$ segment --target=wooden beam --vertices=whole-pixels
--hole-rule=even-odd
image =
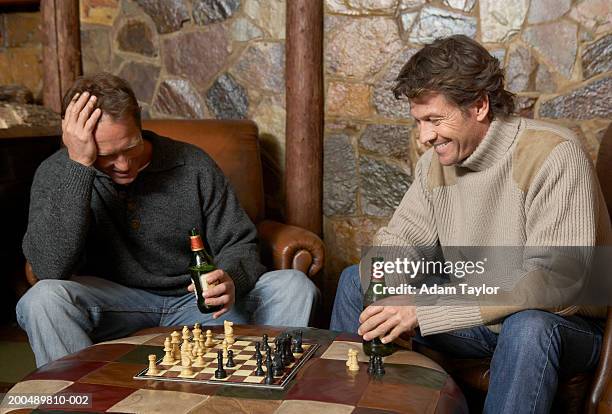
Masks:
[[[61,99],[81,73],[80,27],[79,16],[79,0],[41,0],[43,51],[43,104],[56,112],[61,112]]]
[[[286,178],[286,214],[287,222],[307,229],[318,235],[322,235],[322,194],[323,172],[323,71],[322,67],[323,39],[323,7],[322,0],[292,0],[287,2],[286,37]]]

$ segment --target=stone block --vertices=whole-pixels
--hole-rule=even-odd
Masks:
[[[151,18],[154,22],[158,33],[163,34],[174,32],[180,30],[184,22],[190,21],[189,10],[189,6],[187,0],[136,0],[141,7]]]
[[[574,63],[577,51],[577,24],[566,21],[558,21],[560,22],[548,23],[529,27],[522,32],[522,39],[539,52],[550,67],[554,68],[560,73],[567,78],[571,78]]]
[[[192,7],[192,14],[195,23],[199,25],[205,25],[210,23],[224,21],[233,15],[238,9],[240,5],[240,0],[193,0]]]
[[[397,8],[398,0],[327,0],[326,3],[327,7],[330,12],[351,15],[367,15],[375,13],[393,14]]]
[[[443,2],[446,6],[459,10],[466,12],[470,12],[474,7],[476,0],[443,0]]]
[[[389,59],[401,50],[402,45],[397,26],[393,19],[382,17],[367,17],[369,18],[351,19],[338,31],[334,37],[328,40],[325,50],[326,71],[330,74],[365,80],[379,72]]]
[[[358,181],[357,178],[357,169],[355,151],[351,144],[349,136],[343,134],[341,135],[332,135],[325,138],[324,145],[324,172],[323,195],[323,209],[326,216],[354,214],[356,210],[357,190]]]
[[[519,0],[512,2],[507,2],[496,0],[481,0],[479,4],[480,8],[481,37],[483,42],[488,43],[505,42],[512,36],[519,32],[526,16],[529,5],[529,0]]]
[[[158,55],[157,39],[153,31],[145,22],[137,20],[129,20],[118,30],[117,38],[118,48],[123,51],[135,53],[150,57],[154,57]]]
[[[506,66],[505,75],[506,86],[508,90],[515,93],[533,89],[532,85],[530,85],[530,79],[532,78],[532,74],[536,66],[536,62],[529,48],[525,47],[521,44],[514,44],[510,49],[508,55],[508,61]]]
[[[562,95],[556,97],[545,102],[540,105],[539,116],[543,118],[566,118],[580,120],[594,119],[599,118],[604,119],[612,117],[612,105],[610,105],[610,96],[612,96],[612,77],[608,76],[585,84]]]
[[[371,91],[369,86],[361,83],[329,82],[326,98],[327,109],[326,114],[331,115],[346,116],[350,117],[363,118],[367,117],[372,113],[369,104]]]
[[[589,78],[608,71],[612,71],[612,34],[609,34],[588,45],[584,50],[582,54],[582,62],[583,78]]]
[[[224,73],[216,80],[206,94],[206,101],[208,107],[217,119],[243,119],[247,117],[248,107],[248,97],[245,89],[238,83],[234,79],[231,75]]]
[[[29,13],[7,13],[3,14],[5,21],[5,37],[6,35],[5,46],[10,47],[31,46],[41,44],[41,35],[39,26],[42,22],[40,12],[33,12]]]
[[[520,95],[515,98],[515,112],[520,116],[527,118],[534,119],[534,109],[537,99],[537,98],[529,96],[520,96]]]
[[[396,99],[391,89],[395,86],[396,80],[402,68],[412,56],[416,53],[416,49],[409,48],[403,50],[386,70],[382,78],[374,85],[373,96],[373,100],[374,106],[379,114],[386,117],[400,119],[410,118],[410,109],[407,97],[400,97],[400,99]]]
[[[540,64],[537,69],[535,77],[535,90],[539,92],[547,93],[551,93],[556,91],[557,87],[556,82],[554,76],[548,69],[545,64]]]
[[[285,79],[284,75],[285,67],[285,52],[283,43],[275,42],[256,42],[247,48],[242,55],[232,71],[233,74],[238,76],[251,86],[269,92],[280,93],[284,92],[285,84]]]
[[[418,21],[414,25],[409,37],[410,42],[425,44],[429,43],[438,38],[444,37],[456,34],[463,34],[469,37],[474,38],[476,34],[477,24],[476,18],[467,16],[463,14],[450,11],[443,9],[430,6],[424,6],[421,10]]]
[[[81,25],[81,49],[83,69],[83,74],[88,75],[103,71],[107,71],[111,70],[111,28],[106,26]]]
[[[571,0],[537,0],[531,2],[527,19],[528,23],[531,24],[552,21],[562,16],[570,10]]]
[[[361,207],[363,213],[372,216],[384,217],[392,215],[402,199],[412,182],[412,176],[399,166],[385,161],[366,156],[359,156],[359,180]]]
[[[149,104],[151,103],[160,72],[160,67],[148,63],[140,62],[130,61],[123,64],[118,76],[126,80],[132,88],[138,100],[141,102]]]
[[[602,34],[612,30],[612,3],[608,0],[584,0],[582,1],[576,2],[570,13],[570,17],[582,25],[591,32],[597,34]]]
[[[359,146],[364,149],[382,156],[392,157],[407,161],[409,157],[409,150],[412,127],[403,125],[375,124],[368,125],[359,140]]]
[[[244,13],[248,16],[252,18],[255,23],[269,33],[272,38],[277,39],[285,39],[286,9],[286,0],[244,0]]]
[[[248,41],[254,39],[262,38],[263,34],[262,30],[245,18],[237,18],[232,22],[231,30],[232,38],[237,41]]]
[[[119,12],[119,0],[79,0],[80,19],[80,23],[101,25],[108,26],[112,26]]]
[[[202,119],[206,117],[205,107],[199,95],[196,90],[189,81],[182,79],[166,79],[159,84],[159,89],[153,103],[153,108],[156,112],[173,117],[193,119]]]
[[[209,82],[216,77],[218,72],[225,66],[230,53],[230,43],[227,37],[227,33],[222,25],[211,25],[207,30],[194,32],[182,32],[175,36],[164,39],[162,44],[163,50],[162,56],[166,70],[169,74],[179,76],[193,81],[198,89],[206,87]]]

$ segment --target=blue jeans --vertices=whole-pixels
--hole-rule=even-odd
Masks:
[[[240,324],[249,323],[282,326],[307,326],[319,295],[318,289],[303,273],[295,270],[279,270],[263,274],[249,293],[233,306],[231,310],[218,319],[212,319],[212,314],[202,314],[198,309],[193,292],[179,297],[160,296],[143,290],[130,288],[102,278],[83,276],[75,276],[69,280],[41,280],[26,292],[17,305],[17,319],[20,325],[27,333],[39,367],[49,362],[80,350],[96,342],[123,337],[147,327],[191,325],[198,322],[204,325],[221,325],[225,319]]]
[[[603,324],[599,321],[582,318],[578,316],[562,317],[548,312],[536,310],[526,310],[511,315],[504,320],[499,335],[483,326],[424,337],[418,334],[413,339],[435,350],[458,357],[469,358],[491,357],[490,381],[484,409],[484,413],[548,413],[552,406],[559,379],[595,369],[598,361],[602,342]],[[331,330],[356,332],[359,325],[358,319],[362,309],[362,292],[357,265],[344,269],[340,279],[332,314]]]

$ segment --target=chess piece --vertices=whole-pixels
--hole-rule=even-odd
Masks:
[[[261,344],[260,342],[256,342],[255,345],[255,354],[256,358],[258,357],[262,358],[261,348]]]
[[[200,347],[198,347],[197,353],[197,357],[195,361],[192,365],[194,367],[203,367],[206,365],[205,361],[203,357],[204,353],[204,349]]]
[[[196,323],[192,332],[193,334],[193,342],[195,343],[199,342],[199,340],[202,334],[202,330],[200,329],[199,324]]]
[[[282,349],[285,355],[285,365],[288,365],[296,361],[291,349],[292,338],[290,334],[283,342],[283,346]]]
[[[188,340],[190,337],[190,333],[189,329],[187,325],[184,325],[182,331],[182,337],[184,341],[186,337]]]
[[[213,339],[213,335],[211,330],[207,330],[206,333],[206,338],[205,347],[210,348],[214,347],[215,343]]]
[[[347,364],[349,371],[359,371],[358,356],[358,351],[354,349],[349,349],[348,354],[349,354],[349,358],[348,359]]]
[[[185,353],[185,351],[186,353],[188,348],[191,349],[189,340],[190,336],[189,333],[189,329],[185,325],[182,332],[182,339],[183,341],[181,345],[180,352],[181,350],[181,355]]]
[[[262,357],[261,353],[257,353],[255,354],[256,362],[256,369],[254,375],[257,376],[263,376],[264,374],[264,372],[262,366]]]
[[[227,351],[227,361],[225,366],[229,368],[235,367],[236,365],[233,359],[233,352],[231,349]]]
[[[148,355],[149,366],[147,371],[147,375],[157,375],[159,374],[159,370],[156,365],[156,361],[157,357],[155,354],[150,354],[152,355]]]
[[[193,376],[193,372],[191,368],[191,359],[188,355],[183,355],[181,362],[182,369],[178,377],[189,377]]]
[[[282,376],[283,374],[284,368],[284,364],[283,363],[280,349],[276,349],[274,354],[273,369],[273,376]]]
[[[263,348],[262,349],[264,352],[269,353],[270,349],[270,347],[268,343],[268,336],[267,334],[263,334],[262,339]]]
[[[228,345],[226,340],[224,338],[222,345],[222,354],[224,359],[227,358],[228,352]]]
[[[173,358],[176,360],[180,359],[180,351],[179,347],[180,341],[180,335],[177,331],[173,331],[171,334],[171,338],[172,352]]]
[[[228,344],[228,346],[230,346],[235,342],[234,338],[233,329],[233,322],[227,321],[228,320],[224,321],[224,337]]]
[[[164,349],[163,349],[165,353],[164,357],[162,361],[162,364],[170,365],[174,363],[176,361],[175,360],[172,353],[173,353],[172,345],[170,337],[166,337],[165,341],[164,342]]]
[[[369,360],[367,372],[370,375],[374,375],[375,367],[375,356],[372,354],[371,353]]]
[[[271,356],[269,352],[266,355],[266,375],[264,380],[265,384],[270,385],[274,383],[274,378],[273,373]]]
[[[374,369],[374,374],[378,376],[381,376],[385,374],[384,364],[383,363],[382,356],[378,355],[377,355],[373,358],[375,358]]]
[[[197,354],[199,347],[199,342],[194,335],[194,340],[192,344],[191,345],[191,354],[194,359],[197,355]]]
[[[293,341],[292,352],[300,354],[304,352],[302,345],[302,339],[303,333],[301,330],[297,332],[295,337]]]
[[[223,358],[222,351],[218,349],[217,354],[217,368],[215,372],[215,378],[218,379],[223,379],[227,377],[227,373],[223,367]]]

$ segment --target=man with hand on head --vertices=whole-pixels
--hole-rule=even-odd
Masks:
[[[38,366],[89,346],[94,342],[121,337],[146,327],[222,323],[226,319],[239,323],[297,326],[307,326],[318,291],[304,273],[293,270],[266,272],[259,258],[256,229],[240,205],[227,179],[209,156],[198,148],[141,129],[140,109],[132,89],[124,80],[106,73],[78,79],[64,98],[62,109],[63,148],[42,163],[36,173],[32,187],[28,227],[23,242],[24,253],[39,281],[17,303],[17,321],[27,332]],[[214,258],[217,269],[206,276],[209,284],[217,284],[206,291],[206,304],[223,308],[212,315],[199,312],[187,269],[191,254],[186,250],[189,229],[200,228],[208,251]]]
[[[419,130],[419,142],[432,147],[418,160],[413,182],[387,226],[377,232],[373,244],[390,250],[449,251],[455,246],[518,246],[525,249],[515,272],[518,282],[503,301],[492,306],[471,305],[451,297],[444,305],[411,303],[362,307],[362,289],[357,266],[348,267],[341,275],[332,315],[331,330],[359,332],[366,341],[379,337],[386,344],[404,333],[413,334],[415,341],[447,354],[465,358],[491,357],[490,380],[484,411],[488,413],[542,413],[550,411],[560,376],[568,376],[594,369],[598,361],[602,340],[604,308],[586,309],[579,306],[545,307],[539,302],[557,283],[571,285],[581,276],[580,258],[564,257],[573,266],[560,266],[556,274],[542,265],[542,257],[530,253],[561,247],[609,245],[612,241],[609,215],[590,160],[571,131],[553,124],[513,116],[513,95],[504,89],[504,76],[497,60],[475,41],[465,36],[459,35],[437,40],[416,53],[400,71],[393,93],[409,98],[411,114]]]

